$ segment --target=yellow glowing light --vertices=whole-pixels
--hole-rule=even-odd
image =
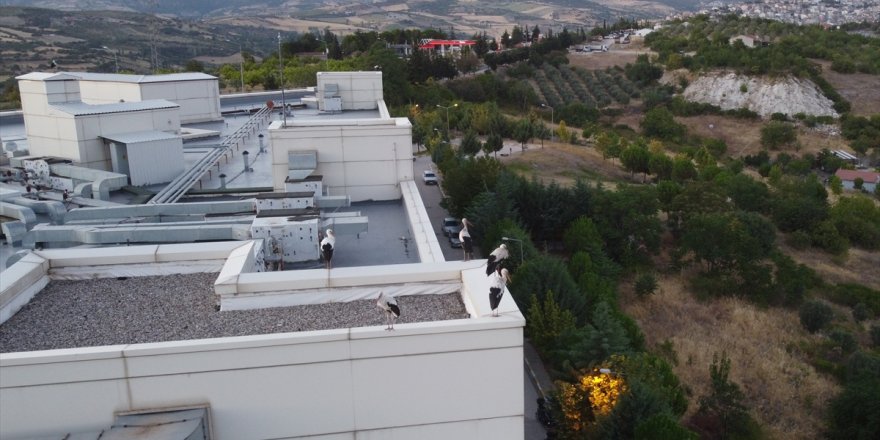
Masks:
[[[628,389],[622,377],[617,375],[594,372],[583,376],[575,383],[559,383],[559,403],[567,421],[572,430],[577,431],[585,430],[598,417],[605,416],[611,412],[619,400],[621,395],[626,393]]]

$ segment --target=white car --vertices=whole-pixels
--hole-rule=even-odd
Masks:
[[[436,175],[433,171],[429,170],[425,170],[423,173],[423,180],[426,185],[436,185],[438,184],[438,180]]]

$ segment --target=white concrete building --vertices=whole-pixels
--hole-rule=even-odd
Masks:
[[[180,130],[180,105],[164,99],[100,104],[88,104],[81,99],[80,81],[78,76],[66,73],[51,74],[35,72],[18,77],[27,136],[31,155],[38,156],[51,156],[73,160],[75,165],[104,170],[122,169],[127,166],[112,163],[112,158],[109,137],[134,133],[155,132],[154,139],[162,138],[181,146],[180,140],[170,140],[169,134],[176,138]],[[144,153],[154,161],[163,162],[157,166],[181,172],[183,168],[183,158],[182,147],[170,147]]]
[[[78,77],[82,102],[90,104],[106,104],[120,102],[136,102],[152,100],[167,100],[179,104],[180,120],[181,124],[187,124],[222,120],[219,96],[219,78],[204,73],[192,72],[157,75],[136,75],[72,72],[68,74]]]
[[[300,112],[297,117],[287,117],[286,122],[276,121],[268,128],[273,161],[273,187],[276,192],[288,191],[286,182],[296,183],[311,175],[323,175],[323,189],[330,195],[350,195],[352,202],[371,200],[393,200],[401,198],[400,182],[413,180],[413,167],[412,126],[407,118],[391,118],[382,97],[382,72],[318,72],[317,105],[319,111],[310,115]],[[314,164],[314,168],[303,168],[303,163]]]
[[[209,439],[456,439],[523,439],[522,330],[525,322],[509,294],[500,305],[501,317],[491,318],[483,260],[339,269],[279,272],[254,272],[259,241],[35,251],[8,269],[0,281],[0,319],[6,320],[53,280],[110,278],[219,271],[214,287],[224,311],[375,298],[378,290],[409,295],[427,295],[457,292],[470,318],[398,324],[392,333],[379,326],[278,333],[260,332],[244,336],[0,353],[0,437],[11,440],[46,436],[83,438],[107,429],[124,414],[163,414],[180,408],[202,408],[209,416],[200,419]]]

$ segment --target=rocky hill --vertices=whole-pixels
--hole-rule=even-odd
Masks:
[[[833,108],[833,102],[823,95],[816,85],[811,81],[791,76],[775,77],[754,77],[725,72],[718,72],[703,75],[691,82],[683,94],[686,99],[697,102],[713,104],[725,109],[747,108],[764,116],[768,116],[776,112],[791,115],[799,113],[820,116],[839,116]]]

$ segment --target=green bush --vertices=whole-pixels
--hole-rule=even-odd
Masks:
[[[793,248],[799,250],[804,250],[810,247],[812,240],[809,233],[801,230],[796,231],[788,235],[786,242]]]
[[[862,302],[869,311],[875,316],[880,315],[880,291],[874,290],[862,285],[846,283],[837,285],[828,291],[827,298],[832,302],[852,307]]]
[[[857,348],[858,344],[852,333],[843,329],[835,328],[829,333],[829,338],[846,353],[851,352]]]
[[[802,326],[812,334],[828,325],[833,320],[833,311],[828,305],[820,301],[814,300],[803,303],[799,310],[799,315]]]
[[[794,126],[790,124],[780,121],[774,120],[767,123],[761,130],[761,143],[764,148],[775,150],[794,143],[797,139],[797,135]]]
[[[636,426],[634,440],[696,440],[700,437],[695,433],[681,426],[674,418],[667,414],[658,414],[642,421]]]
[[[865,304],[864,302],[860,302],[853,306],[851,311],[853,318],[856,322],[860,322],[865,320],[871,318],[871,312]]]
[[[846,380],[851,382],[866,379],[880,379],[880,353],[865,351],[857,351],[851,355],[846,365]]]
[[[849,381],[843,392],[832,401],[830,407],[830,420],[827,437],[833,440],[848,440],[875,439],[880,438],[880,379],[866,379],[855,381]]]
[[[635,283],[635,293],[640,297],[644,297],[653,294],[656,290],[658,286],[657,280],[653,273],[647,272],[639,275]]]
[[[880,347],[880,325],[876,324],[873,324],[870,328],[871,341],[875,347]]]

